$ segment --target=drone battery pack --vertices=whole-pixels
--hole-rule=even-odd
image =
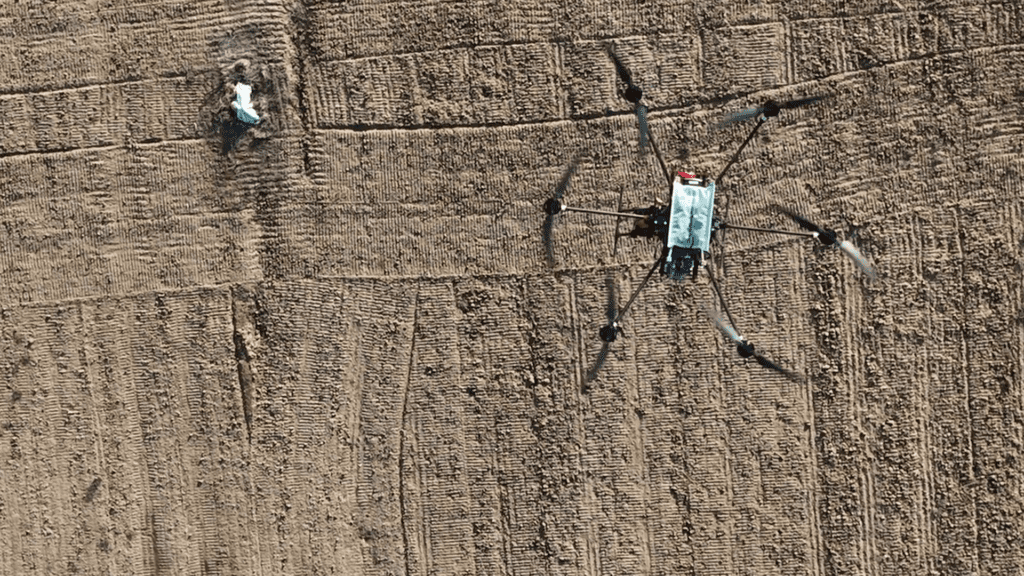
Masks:
[[[709,251],[714,202],[715,182],[705,184],[700,180],[677,177],[674,182],[667,241],[668,255],[662,269],[663,274],[678,279],[691,272],[693,268],[702,258],[703,254]]]

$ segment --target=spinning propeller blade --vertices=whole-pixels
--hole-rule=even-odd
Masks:
[[[640,136],[639,145],[641,149],[645,148],[649,140],[649,128],[647,120],[647,107],[643,105],[636,105],[635,112],[638,118]]]
[[[746,109],[735,113],[729,114],[721,121],[715,127],[721,127],[761,116],[772,117],[777,116],[782,109],[791,109],[800,107],[815,103],[828,97],[827,95],[819,95],[806,98],[791,100],[780,103],[770,100],[760,107]]]
[[[744,110],[726,115],[715,127],[719,128],[760,116],[762,112],[762,108],[750,108]]]
[[[609,44],[606,49],[614,64],[618,75],[621,81],[627,85],[627,87],[633,87],[632,77],[628,69],[616,55],[612,47]]]
[[[783,368],[774,363],[763,356],[755,352],[754,345],[740,336],[735,329],[723,315],[714,309],[708,308],[704,308],[707,314],[715,324],[718,329],[736,346],[738,354],[744,358],[752,357],[759,365],[765,368],[773,370],[782,374],[792,381],[799,383],[803,382],[803,378],[798,374]]]
[[[819,95],[806,98],[791,100],[778,105],[780,108],[789,109],[797,108],[817,102],[826,99],[828,95]]]
[[[606,314],[607,324],[600,331],[600,336],[603,341],[602,347],[595,360],[594,364],[588,372],[586,376],[586,381],[589,382],[595,379],[597,374],[606,360],[611,342],[616,339],[620,328],[616,325],[615,321],[618,315],[618,308],[616,302],[614,278],[610,275],[606,279],[607,296],[606,307]]]
[[[796,222],[800,226],[805,229],[818,234],[818,239],[827,244],[834,242],[834,236],[829,237],[828,232],[805,218],[786,208],[777,204],[771,205],[777,210],[788,216]]]
[[[562,200],[569,187],[571,177],[575,172],[579,163],[580,159],[577,155],[571,162],[569,166],[563,173],[555,189],[554,197],[546,201],[544,205],[544,210],[547,214],[542,229],[542,239],[545,247],[547,259],[549,266],[555,267],[554,252],[552,241],[552,234],[555,216],[561,212],[564,208]]]
[[[631,74],[627,67],[622,62],[615,53],[610,45],[605,48],[613,61],[618,75],[620,79],[626,86],[626,90],[621,94],[624,99],[634,104],[638,104],[643,94],[642,89],[633,83]]]
[[[841,251],[852,259],[855,265],[859,268],[873,280],[877,278],[874,268],[855,246],[847,240],[839,240],[837,233],[833,230],[824,229],[792,211],[778,205],[772,205],[779,211],[788,216],[803,228],[815,233],[818,240],[825,245],[836,245]]]
[[[839,249],[849,256],[859,268],[873,280],[877,280],[877,275],[874,268],[853,244],[848,241],[844,240],[838,243]]]
[[[735,344],[740,345],[743,341],[735,329],[723,315],[716,310],[710,308],[706,308],[706,312],[709,317],[715,324],[718,329],[731,341]]]
[[[594,364],[588,372],[585,379],[586,384],[596,379],[597,374],[605,362],[609,351],[610,344],[607,342],[603,342],[602,347],[595,360]]]
[[[573,158],[569,166],[563,173],[555,189],[555,198],[561,200],[568,189],[571,177],[574,175],[580,160],[578,156]]]
[[[640,147],[645,148],[649,140],[649,128],[647,118],[648,108],[639,102],[643,95],[643,91],[640,87],[633,83],[631,73],[618,57],[610,45],[606,49],[614,64],[620,80],[626,85],[626,89],[620,94],[623,98],[634,105],[634,113],[637,115],[640,133]]]

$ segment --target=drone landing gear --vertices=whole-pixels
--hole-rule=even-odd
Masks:
[[[648,208],[637,208],[630,211],[637,220],[631,230],[627,232],[617,232],[617,237],[624,236],[628,236],[632,238],[642,237],[649,238],[655,238],[667,235],[670,212],[670,207],[655,205]]]

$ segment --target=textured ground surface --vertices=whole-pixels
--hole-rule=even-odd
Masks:
[[[820,1],[674,2],[314,1],[1,1],[0,22],[0,574],[1014,574],[1023,571],[1024,193],[1024,13],[1017,2],[870,0],[835,7]],[[778,237],[731,232],[719,257],[724,290],[742,331],[768,354],[810,378],[803,387],[739,361],[701,313],[711,296],[705,281],[685,288],[657,279],[639,298],[597,381],[581,394],[582,379],[598,352],[606,277],[624,294],[640,281],[655,253],[652,245],[626,241],[612,257],[612,223],[598,217],[564,217],[555,228],[557,270],[544,265],[539,207],[574,153],[584,157],[568,198],[604,209],[649,203],[661,185],[653,156],[637,151],[635,121],[621,100],[602,43],[611,39],[648,93],[653,133],[673,166],[715,173],[750,128],[708,129],[721,115],[774,98],[831,92],[829,103],[784,114],[765,127],[718,190],[719,210],[739,225],[782,226],[768,204],[781,202],[853,236],[880,269],[872,284],[837,252]],[[262,126],[240,133],[225,111],[233,63],[248,59]]]

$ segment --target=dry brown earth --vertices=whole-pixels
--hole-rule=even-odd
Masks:
[[[1024,119],[1024,8],[1015,1],[763,1],[252,1],[0,1],[0,574],[431,574],[1018,574],[1024,571],[1024,311]],[[612,223],[598,217],[565,217],[555,231],[557,270],[544,265],[539,208],[574,153],[585,156],[568,197],[604,209],[649,202],[660,186],[655,160],[636,146],[635,120],[621,100],[602,44],[611,40],[647,91],[654,134],[673,165],[713,173],[735,150],[749,126],[709,129],[724,114],[774,98],[833,93],[828,103],[785,113],[765,127],[718,190],[719,210],[736,224],[782,226],[769,204],[783,203],[852,235],[878,266],[880,281],[871,284],[839,253],[802,242],[731,231],[720,256],[724,290],[743,332],[771,356],[809,377],[803,387],[738,360],[700,311],[711,298],[706,282],[683,288],[658,278],[640,297],[596,382],[582,394],[582,379],[600,349],[605,279],[611,273],[623,294],[641,280],[655,247],[626,240],[612,256]],[[240,59],[248,60],[262,126],[245,132],[230,122],[225,96]]]

